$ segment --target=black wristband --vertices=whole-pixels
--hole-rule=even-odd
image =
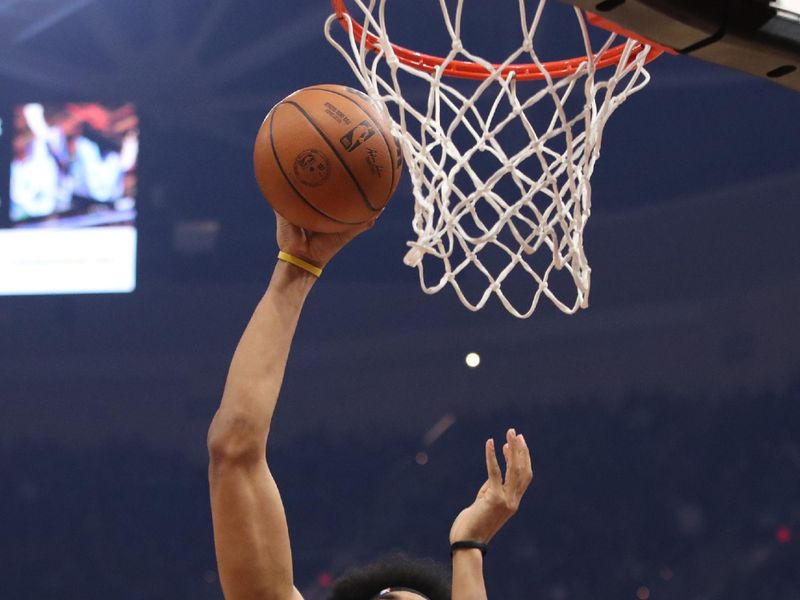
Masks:
[[[482,556],[485,556],[488,550],[488,545],[484,543],[477,541],[467,540],[462,541],[457,541],[451,544],[450,549],[451,558],[455,551],[463,549],[477,549],[481,551]]]

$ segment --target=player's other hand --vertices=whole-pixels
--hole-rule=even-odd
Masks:
[[[277,224],[276,236],[278,245],[282,251],[302,259],[321,268],[325,266],[330,259],[349,242],[359,234],[373,227],[378,217],[360,226],[338,233],[321,233],[311,232],[294,225],[275,212]]]
[[[450,530],[450,543],[467,540],[488,543],[492,538],[516,512],[523,496],[533,478],[531,456],[524,437],[516,434],[515,429],[509,429],[506,435],[506,442],[503,447],[506,471],[504,478],[499,465],[493,439],[486,440],[485,453],[488,478],[480,489],[474,502],[457,516]]]

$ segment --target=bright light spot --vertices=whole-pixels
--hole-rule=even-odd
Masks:
[[[479,366],[481,361],[480,355],[474,352],[471,352],[466,355],[465,360],[466,365],[471,368],[475,368]]]
[[[426,452],[418,452],[415,458],[417,464],[420,465],[426,465],[428,462],[429,458]]]
[[[650,597],[650,592],[649,588],[645,586],[641,586],[637,591],[636,595],[639,600],[648,600]]]

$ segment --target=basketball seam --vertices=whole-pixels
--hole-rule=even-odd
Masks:
[[[354,175],[333,144],[302,106],[292,101],[287,101],[281,103],[294,106],[308,121],[316,130],[335,155],[356,186],[366,206],[373,212],[377,212],[381,209],[376,208],[371,204],[359,182]]]
[[[308,90],[327,92],[341,97],[352,103],[357,107],[374,122],[375,120],[373,115],[355,100],[340,92],[339,92],[325,88],[313,87]],[[395,188],[398,175],[394,160],[390,160],[392,171],[391,187],[389,193],[389,197],[391,197],[392,192]],[[387,148],[388,153],[391,158],[392,155],[392,151],[388,141],[381,127],[377,126],[378,132],[381,136]]]
[[[269,122],[269,132],[270,142],[274,158],[277,165],[286,182],[300,199],[312,209],[321,215],[335,222],[346,225],[360,225],[364,221],[356,222],[345,221],[334,217],[317,207],[313,204],[295,187],[282,165],[275,145],[273,134],[273,127],[274,117],[277,112],[276,110]]]

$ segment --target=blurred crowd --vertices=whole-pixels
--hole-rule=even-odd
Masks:
[[[386,431],[336,440],[322,431],[301,440],[274,444],[269,457],[284,497],[292,535],[297,584],[308,600],[322,599],[331,579],[349,565],[397,548],[447,561],[447,535],[452,519],[472,498],[485,475],[482,441],[512,425],[525,434],[534,454],[535,481],[519,513],[492,543],[486,561],[490,598],[516,600],[674,599],[687,600],[795,600],[800,597],[800,381],[785,391],[719,398],[634,395],[615,402],[593,399],[478,415],[459,415],[438,439],[413,439]],[[1,447],[0,511],[3,516],[1,597],[46,600],[222,598],[215,572],[205,467],[178,455],[166,456],[137,441],[126,441],[93,448],[72,449],[39,442]]]
[[[42,104],[32,103],[17,108],[14,121],[17,134],[12,143],[14,155],[11,165],[10,184],[10,216],[12,222],[23,222],[28,220],[81,215],[98,209],[123,211],[133,208],[136,183],[135,171],[139,152],[138,117],[133,106],[128,104],[115,109],[90,103],[45,108]]]

